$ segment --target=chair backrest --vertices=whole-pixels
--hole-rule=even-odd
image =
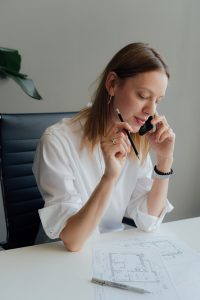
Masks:
[[[59,120],[65,117],[70,117],[74,116],[75,112],[68,112],[64,113],[44,113],[22,114],[1,114],[0,123],[0,161],[1,175],[0,208],[1,212],[2,216],[0,224],[1,224],[0,233],[1,231],[0,241],[5,249],[9,249],[24,246],[33,245],[40,223],[38,212],[39,208],[43,207],[44,203],[37,187],[35,179],[32,172],[32,165],[37,143],[44,130],[49,126],[55,123]],[[5,213],[2,213],[3,208]]]
[[[2,192],[2,188],[0,184],[0,245],[1,245],[5,243],[6,243],[7,239],[7,230],[5,214],[4,207]]]

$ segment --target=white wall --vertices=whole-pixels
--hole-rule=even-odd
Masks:
[[[200,182],[199,178],[200,166],[199,153],[200,141],[200,132],[198,124],[198,119],[200,108],[199,99],[199,75],[200,59],[199,18],[200,2],[196,0],[92,0],[17,0],[2,0],[0,7],[0,45],[4,47],[17,48],[22,55],[22,72],[27,73],[35,82],[44,100],[40,101],[33,100],[24,94],[13,81],[0,82],[0,111],[6,113],[67,111],[78,110],[87,103],[90,98],[88,88],[99,74],[113,54],[126,44],[135,41],[148,42],[160,52],[168,63],[171,70],[171,79],[166,98],[158,111],[166,115],[177,136],[174,167],[176,175],[171,180],[169,198],[176,208],[165,220],[176,219],[200,215]]]

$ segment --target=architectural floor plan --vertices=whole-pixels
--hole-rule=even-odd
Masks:
[[[132,283],[147,282],[158,283],[160,279],[159,280],[159,276],[158,272],[151,262],[150,260],[146,259],[143,253],[129,253],[124,252],[120,253],[109,253],[108,258],[109,256],[110,267],[111,271],[111,275],[114,281],[126,283],[134,282]]]
[[[148,290],[152,293],[143,295],[134,293],[134,299],[139,299],[143,298],[156,300],[165,299],[175,300],[179,299],[162,260],[162,258],[158,251],[155,249],[149,245],[147,249],[139,243],[133,245],[119,244],[106,245],[106,247],[98,247],[94,250],[93,269],[93,273],[94,277],[121,283]],[[128,300],[133,299],[133,292],[122,291],[118,289],[107,287],[96,287],[96,300],[119,299]]]
[[[146,289],[152,292],[150,294],[140,295],[134,294],[134,299],[150,299],[154,300],[177,299],[186,300],[191,299],[200,300],[200,255],[183,243],[166,236],[155,236],[151,238],[137,238],[126,240],[120,240],[116,242],[100,244],[95,246],[93,254],[93,272],[95,277]],[[125,300],[133,299],[133,294],[107,287],[96,287],[96,300],[108,300],[113,299],[118,300],[122,299]]]

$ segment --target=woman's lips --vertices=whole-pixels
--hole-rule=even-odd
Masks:
[[[135,117],[136,123],[140,126],[144,125],[145,124],[145,120]]]

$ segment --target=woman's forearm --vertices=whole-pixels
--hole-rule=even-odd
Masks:
[[[149,193],[148,192],[147,202],[148,212],[149,214],[154,216],[159,217],[163,210],[166,204],[166,200],[168,191],[169,179],[163,179],[155,178],[151,189]],[[171,168],[173,160],[173,159],[169,158],[171,159],[159,160],[158,161],[156,165],[157,165],[157,169],[163,172],[169,172]]]
[[[86,240],[99,223],[103,214],[105,210],[115,182],[113,179],[108,178],[104,175],[87,202],[77,213],[68,219],[67,224],[60,234],[60,237],[63,241],[67,249],[71,251],[79,251]]]

